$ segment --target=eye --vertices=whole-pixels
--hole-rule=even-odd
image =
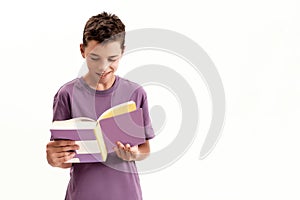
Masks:
[[[118,59],[108,59],[108,61],[113,62],[114,62]]]
[[[90,57],[90,59],[94,61],[98,61],[100,59],[95,57]]]

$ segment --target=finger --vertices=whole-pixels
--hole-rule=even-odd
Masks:
[[[53,157],[58,158],[62,158],[63,157],[72,155],[74,152],[61,152],[59,153],[55,153],[54,152]]]
[[[75,156],[75,152],[62,152],[58,153],[54,153],[47,156],[51,159],[49,160],[53,160],[51,161],[56,162],[61,158],[68,157],[70,156],[73,157]]]
[[[51,152],[55,152],[62,151],[62,149],[56,149],[59,148],[66,147],[70,148],[70,146],[73,148],[69,150],[78,150],[79,148],[79,147],[76,143],[75,145],[75,141],[67,141],[63,142],[59,141],[52,141],[48,143],[46,147],[46,150]],[[71,145],[64,145],[66,144],[73,144]]]
[[[56,161],[57,163],[61,164],[71,159],[75,156],[75,153],[74,152],[70,154],[62,157],[61,158],[57,158]]]
[[[47,155],[50,155],[58,153],[63,153],[67,152],[68,153],[73,152],[79,149],[75,147],[60,147],[62,148],[57,148],[47,149],[46,152]]]
[[[75,152],[71,153],[68,155],[62,156],[64,157],[54,157],[53,155],[51,156],[46,156],[49,158],[47,159],[49,164],[53,166],[57,166],[55,167],[59,166],[65,162],[71,159],[75,156],[75,153],[73,153]]]
[[[119,148],[115,147],[114,150],[119,158],[123,158],[121,156],[120,150],[119,152]]]
[[[127,156],[126,158],[126,153],[125,149],[121,148],[121,150],[119,147],[120,157],[124,160],[126,160]]]
[[[136,160],[139,154],[138,146],[133,146],[132,148],[131,146],[129,153],[130,151],[130,160],[133,161],[131,160]]]
[[[125,153],[125,157],[126,159],[124,160],[131,161],[133,159],[132,155],[130,151],[126,151]]]
[[[125,145],[125,150],[128,151],[130,151],[131,146],[128,144]]]
[[[68,146],[58,147],[52,150],[54,150],[54,152],[61,152],[74,151],[79,149],[79,146],[78,145],[74,145],[72,146]]]
[[[130,148],[130,152],[134,154],[138,153],[138,146],[134,146]]]
[[[75,141],[71,140],[55,140],[54,142],[53,140],[54,146],[58,147],[63,146],[70,146],[75,145]]]
[[[117,144],[118,148],[123,149],[125,149],[125,147],[122,143],[118,141]]]

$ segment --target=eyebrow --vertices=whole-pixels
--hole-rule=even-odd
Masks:
[[[112,55],[114,56],[109,56],[109,58],[116,57],[120,55]]]
[[[102,57],[100,56],[99,55],[94,53],[90,53],[91,56]],[[113,58],[118,56],[120,55],[111,55],[113,56],[109,56],[109,58]]]

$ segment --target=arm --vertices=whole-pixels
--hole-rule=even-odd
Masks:
[[[76,146],[74,141],[62,140],[58,140],[60,141],[50,141],[46,146],[47,161],[52,167],[69,168],[72,166],[72,163],[63,163],[75,156],[75,152],[71,152],[72,150],[76,150],[79,148],[77,144]],[[71,114],[70,97],[70,96],[66,88],[63,87],[55,94],[53,104],[53,121],[58,120],[64,120],[72,118]]]
[[[136,104],[138,108],[142,108],[143,112],[143,116],[145,128],[145,134],[146,142],[140,145],[131,147],[129,144],[122,144],[121,142],[117,142],[117,146],[114,149],[117,155],[122,159],[128,161],[137,161],[142,160],[148,157],[150,153],[150,148],[149,139],[151,139],[155,136],[154,134],[154,130],[153,130],[150,117],[148,107],[147,95],[145,91],[142,87],[137,88],[135,92],[133,99],[135,99]]]
[[[146,142],[140,145],[131,147],[129,144],[127,144],[125,145],[120,142],[117,142],[117,146],[114,149],[119,158],[120,158],[126,161],[139,161],[144,159],[148,157],[150,153],[150,145],[148,140],[146,140]]]

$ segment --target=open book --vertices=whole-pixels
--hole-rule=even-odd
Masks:
[[[142,108],[137,109],[134,101],[130,101],[115,106],[105,111],[96,121],[92,119],[84,117],[72,118],[74,119],[59,121],[54,121],[50,129],[52,140],[75,140],[75,143],[79,145],[79,150],[75,151],[76,153],[75,157],[66,162],[70,163],[104,162],[107,158],[108,153],[114,152],[113,147],[115,147],[117,141],[133,146],[141,144],[145,142],[145,134]]]

